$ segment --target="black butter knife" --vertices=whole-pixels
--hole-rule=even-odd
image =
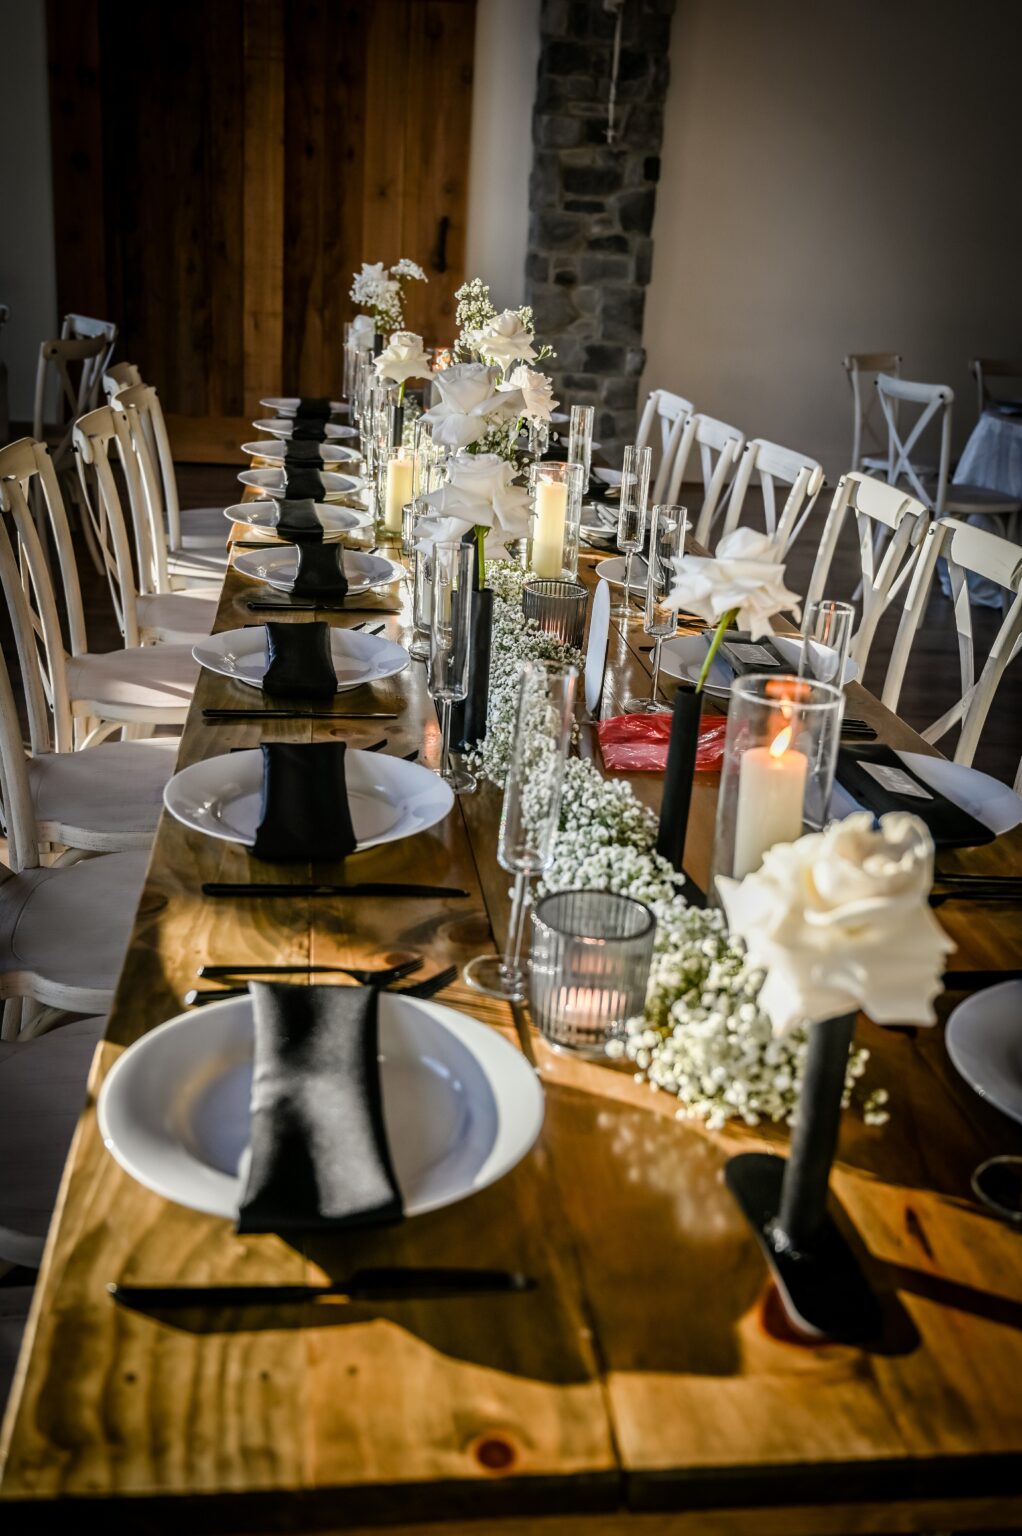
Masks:
[[[298,1304],[327,1300],[368,1301],[442,1298],[484,1293],[521,1293],[535,1288],[536,1281],[519,1272],[486,1269],[410,1267],[359,1270],[346,1279],[331,1285],[260,1285],[152,1286],[112,1283],[107,1286],[108,1294],[121,1305],[138,1310],[180,1309],[194,1307],[244,1307]]]
[[[214,896],[307,896],[311,897],[330,896],[442,898],[467,898],[470,893],[464,889],[411,883],[365,882],[349,884],[333,883],[312,883],[250,882],[246,883],[206,882],[202,886],[202,894]]]

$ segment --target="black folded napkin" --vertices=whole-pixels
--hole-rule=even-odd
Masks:
[[[333,862],[343,859],[357,847],[348,804],[345,769],[346,742],[262,743],[263,773],[261,817],[252,851],[253,857],[269,862]]]
[[[255,1057],[251,1103],[250,1160],[238,1217],[239,1233],[318,1231],[395,1223],[403,1219],[403,1204],[388,1146],[383,1111],[378,1042],[378,992],[374,989],[333,985],[304,986],[253,981],[250,985],[253,1007]]]
[[[296,419],[314,419],[325,422],[332,415],[331,401],[326,397],[300,397],[296,412]]]
[[[332,699],[337,693],[337,678],[331,654],[329,625],[322,621],[299,624],[287,624],[270,621],[265,625],[268,666],[262,682],[263,692],[274,697],[320,699]]]
[[[293,500],[311,499],[314,503],[324,500],[324,485],[320,472],[312,468],[290,467],[285,463],[283,468],[284,478],[284,499]]]
[[[286,468],[323,470],[324,465],[320,447],[318,443],[300,440],[296,441],[292,438],[285,444],[284,461]]]
[[[274,525],[278,536],[297,544],[306,543],[322,543],[324,534],[323,527],[316,513],[314,500],[307,498],[299,499],[283,498],[277,504],[277,512]]]
[[[327,436],[325,423],[315,418],[305,418],[297,417],[295,421],[290,438],[285,441],[292,443],[299,442],[323,443]]]
[[[929,786],[909,769],[890,747],[882,743],[840,747],[835,771],[837,780],[859,804],[878,816],[892,811],[909,812],[918,816],[928,826],[936,847],[972,847],[993,841],[994,835],[986,826]]]
[[[292,591],[292,595],[310,598],[328,598],[334,602],[343,601],[347,593],[349,584],[344,571],[342,546],[338,543],[303,542],[298,545],[298,567]]]

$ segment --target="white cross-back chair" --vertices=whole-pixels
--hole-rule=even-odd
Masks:
[[[138,385],[143,382],[140,370],[134,363],[122,362],[108,367],[103,375],[102,386],[105,397],[109,401],[124,389]]]
[[[876,390],[887,426],[891,451],[887,478],[892,485],[904,478],[912,493],[938,518],[947,514],[960,515],[1008,516],[1022,509],[1022,500],[985,487],[950,483],[950,471],[953,392],[947,385],[919,383],[879,374],[876,381]],[[917,451],[925,433],[931,426],[939,432],[939,461],[935,480],[928,478]],[[914,421],[907,431],[903,425],[906,406],[919,408]]]
[[[938,561],[945,560],[949,574],[958,640],[961,695],[954,705],[921,732],[926,741],[936,743],[957,724],[962,725],[953,761],[971,765],[998,687],[1007,667],[1017,656],[1022,645],[1022,547],[1010,540],[950,517],[932,522],[912,580],[892,654],[881,702],[896,711],[913,643],[924,622]],[[972,615],[967,578],[971,572],[1003,587],[1008,595],[1002,622],[981,672],[976,676]],[[1017,792],[1022,788],[1022,763],[1014,785]]]
[[[981,416],[988,409],[997,410],[999,406],[1008,405],[1016,408],[1022,404],[1022,358],[1010,359],[976,358],[971,360],[969,366],[977,387],[977,417]],[[992,389],[988,386],[991,380],[1009,380],[1008,388],[998,387]]]
[[[703,492],[700,509],[692,524],[694,539],[705,546],[709,546],[715,520],[722,507],[722,500],[732,482],[745,442],[743,434],[737,429],[724,422],[701,413],[694,413],[687,417],[677,447],[673,463],[661,499],[669,504],[678,502],[693,456],[697,452],[697,461]]]
[[[838,483],[827,518],[806,597],[807,602],[839,596],[827,588],[838,543],[849,516],[854,520],[860,556],[862,612],[859,625],[850,647],[850,654],[863,676],[876,630],[886,610],[902,590],[906,589],[918,562],[930,519],[927,507],[900,488],[861,474],[848,472]],[[885,535],[882,549],[878,548],[877,529]]]
[[[692,403],[679,395],[663,389],[655,389],[647,396],[635,439],[637,447],[652,446],[657,465],[650,505],[673,500],[665,493],[686,420],[694,410]]]
[[[894,377],[900,376],[902,359],[899,354],[891,352],[848,354],[843,360],[853,399],[853,440],[850,467],[853,472],[863,471],[886,474],[889,454],[882,419],[876,407],[876,396],[873,384],[876,375],[881,372]]]
[[[719,537],[723,537],[741,525],[745,501],[754,478],[758,478],[763,500],[765,531],[778,539],[784,551],[794,542],[812,514],[825,481],[824,469],[816,460],[765,440],[755,439],[746,443],[725,509]],[[789,488],[783,505],[778,513],[778,486]]]
[[[175,586],[191,585],[204,579],[221,584],[228,564],[226,542],[228,527],[221,508],[210,507],[181,510],[171,447],[161,403],[154,387],[142,384],[122,389],[111,401],[112,408],[123,412],[127,419],[149,508],[151,535],[161,575],[156,591],[169,591]]]
[[[8,383],[7,366],[2,356],[0,356],[0,443],[6,442],[10,434]],[[9,306],[0,303],[0,337],[10,315]]]
[[[160,591],[148,503],[142,486],[140,467],[125,415],[107,404],[82,417],[76,425],[74,437],[86,511],[92,523],[95,540],[101,554],[115,612],[125,644],[131,646],[156,641],[186,641],[209,634],[215,619],[218,593],[211,585],[192,592]],[[133,569],[127,526],[109,453],[114,443],[127,485],[133,526],[136,577]]]
[[[35,656],[52,721],[52,739],[57,752],[91,744],[120,728],[129,728],[129,735],[146,735],[157,725],[183,725],[199,671],[188,645],[131,646],[104,654],[88,650],[81,590],[70,529],[60,491],[45,445],[24,438],[0,450],[0,510],[13,521],[12,541],[17,544],[35,644]],[[66,649],[51,574],[26,500],[34,483],[39,486],[57,554],[67,630]]]
[[[74,468],[72,445],[73,426],[78,417],[95,403],[104,358],[108,357],[108,343],[103,336],[63,336],[41,344],[37,366],[33,421],[33,438],[41,442],[48,442],[54,469],[72,504],[77,505],[80,492]],[[57,381],[56,419],[48,427],[45,421],[48,385],[52,375]],[[38,529],[45,545],[45,511],[35,486],[32,497],[32,505]],[[92,542],[91,529],[85,527],[86,541],[91,557],[99,570],[99,556]]]

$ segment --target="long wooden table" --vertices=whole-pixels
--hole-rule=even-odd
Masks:
[[[93,1106],[100,1083],[125,1046],[177,1011],[203,960],[377,964],[422,951],[431,970],[465,960],[504,935],[508,884],[494,857],[499,795],[485,785],[432,832],[352,858],[349,878],[423,880],[465,887],[468,901],[204,900],[202,880],[250,878],[248,855],[161,819],[135,929],[63,1181],[3,1435],[0,1522],[13,1533],[92,1513],[108,1532],[405,1531],[538,1533],[754,1533],[766,1535],[1022,1527],[1022,1245],[971,1198],[968,1174],[984,1156],[1022,1148],[1019,1130],[965,1087],[949,1065],[940,1030],[882,1031],[861,1020],[859,1038],[873,1053],[869,1079],[891,1089],[891,1124],[875,1129],[846,1114],[833,1185],[885,1301],[885,1340],[873,1350],[797,1342],[780,1322],[757,1248],[720,1179],[723,1162],[735,1149],[784,1148],[785,1134],[768,1127],[714,1133],[674,1118],[675,1103],[619,1070],[550,1053],[523,1016],[456,983],[440,999],[484,1019],[527,1052],[543,1079],[548,1111],[539,1145],[506,1179],[466,1203],[393,1228],[295,1247],[274,1236],[239,1238],[228,1223],[177,1207],[136,1184],[102,1147]],[[465,1300],[156,1318],[122,1311],[106,1295],[107,1282],[316,1281],[366,1264],[442,1262],[522,1268],[540,1282],[530,1295]],[[203,724],[202,707],[254,702],[242,686],[203,672],[181,743],[181,765],[265,739],[389,739],[388,749],[438,761],[438,729],[419,662],[397,678],[343,697],[345,706],[400,710],[397,721]],[[1017,965],[1022,917],[1016,909],[951,902],[939,914],[958,944],[956,969]],[[605,715],[649,684],[640,623],[612,630]],[[686,867],[706,880],[716,781],[701,775],[694,794]],[[943,868],[1017,870],[1022,828],[986,848],[941,856]],[[378,608],[393,639],[409,638],[409,594],[405,587],[329,619],[344,626]],[[848,705],[893,744],[925,750],[911,730],[855,685]],[[216,628],[252,622],[244,600],[261,589],[229,572]],[[658,803],[658,775],[631,779],[643,800]],[[310,872],[288,866],[270,875],[300,881]],[[582,577],[592,585],[594,557],[582,556]]]

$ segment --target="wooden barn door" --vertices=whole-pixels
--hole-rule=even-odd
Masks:
[[[464,277],[465,218],[476,0],[192,0],[125,6],[117,0],[47,0],[59,310],[109,316],[122,328],[117,357],[135,362],[161,392],[178,458],[235,459],[263,394],[335,392],[340,378],[343,323],[355,310],[348,296],[352,273],[365,260],[392,263],[404,255],[421,263],[431,281],[410,286],[406,322],[432,343],[451,339],[454,292]]]

